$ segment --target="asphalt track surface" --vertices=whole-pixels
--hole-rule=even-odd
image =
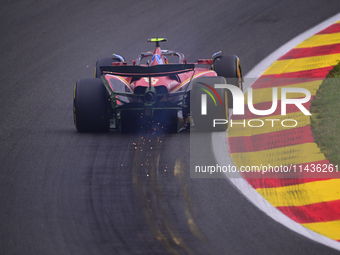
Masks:
[[[153,45],[146,43],[147,38],[158,36],[169,38],[163,48],[181,51],[192,61],[210,56],[218,50],[240,56],[244,74],[270,53],[292,38],[340,11],[340,2],[336,0],[268,1],[156,1],[73,1],[2,1],[0,12],[1,77],[0,104],[0,254],[334,254],[338,252],[292,232],[259,211],[225,179],[193,179],[189,177],[189,131],[173,135],[121,135],[116,132],[105,134],[80,134],[75,131],[72,112],[73,87],[76,80],[93,76],[96,59],[120,52],[127,60],[134,59],[142,51],[153,49]],[[210,140],[202,135],[202,145],[209,147]]]

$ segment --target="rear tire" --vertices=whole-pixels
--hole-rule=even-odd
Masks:
[[[108,108],[109,104],[108,99],[108,94],[101,80],[96,78],[90,78],[88,79],[82,79],[77,81],[75,86],[74,93],[74,122],[76,127],[79,132],[105,132],[109,131],[109,127]]]
[[[227,124],[219,124],[214,127],[213,126],[214,119],[228,120],[228,102],[227,93],[226,89],[215,89],[221,100],[222,105],[217,97],[212,90],[202,84],[206,84],[214,88],[214,84],[225,84],[226,82],[224,77],[203,77],[195,79],[192,89],[190,92],[190,106],[195,128],[198,131],[212,132],[215,131],[225,131],[227,128]],[[202,94],[206,95],[207,110],[206,115],[202,115],[201,111],[202,105]],[[214,100],[201,88],[208,90],[212,95],[216,102],[216,106]]]
[[[234,55],[223,55],[215,58],[213,62],[213,69],[217,74],[219,76],[223,76],[226,80],[227,84],[231,84],[236,86],[239,87],[243,92],[242,75],[240,61],[238,57]],[[233,107],[233,99],[230,91],[228,89],[228,107],[231,108]]]
[[[112,63],[115,62],[120,62],[120,60],[116,58],[101,58],[103,59],[98,59],[97,63],[96,61],[95,74],[95,78],[100,78],[100,77],[102,74],[101,70],[100,72],[100,67],[103,66],[112,66]]]

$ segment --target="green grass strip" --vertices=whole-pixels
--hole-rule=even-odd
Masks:
[[[321,151],[330,162],[334,165],[340,165],[340,94],[340,63],[334,67],[334,68],[323,82],[316,94],[312,102],[311,111],[312,114],[311,119],[311,126],[314,138],[316,143],[321,150]]]

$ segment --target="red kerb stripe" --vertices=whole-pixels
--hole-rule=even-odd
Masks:
[[[309,48],[297,48],[290,51],[278,59],[281,60],[294,59],[301,58],[319,56],[327,55],[336,54],[340,53],[340,44],[336,44],[332,45],[326,45]]]
[[[297,222],[301,224],[305,223],[320,222],[324,222],[331,221],[340,220],[340,200],[334,200],[336,201],[323,202],[309,205],[301,206],[277,207],[278,211],[279,210],[292,219]]]
[[[316,34],[328,34],[340,32],[340,23],[335,23],[337,24],[334,24],[323,30]]]
[[[278,148],[306,143],[313,143],[314,141],[312,132],[310,126],[301,127],[287,130],[256,135],[251,136],[233,137],[228,137],[228,141],[230,148],[230,153],[254,152]]]
[[[303,71],[280,74],[268,75],[263,75],[259,78],[253,83],[252,88],[263,88],[283,86],[295,84],[304,82],[308,82],[319,79],[324,79],[333,68],[333,65],[328,67],[321,68]]]

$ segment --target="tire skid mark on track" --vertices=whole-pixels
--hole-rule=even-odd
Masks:
[[[166,212],[169,212],[169,206],[165,191],[163,191],[159,182],[160,174],[161,170],[159,165],[162,144],[159,142],[162,138],[161,136],[145,135],[135,144],[135,152],[133,160],[133,169],[132,180],[136,191],[140,193],[142,208],[147,223],[154,237],[161,242],[170,253],[175,254],[181,254],[183,251],[186,254],[194,254],[193,250],[189,247],[181,236],[180,231],[172,227],[171,220]],[[174,176],[173,178],[177,178],[182,189],[182,194],[184,198],[184,208],[189,229],[193,236],[202,241],[204,237],[195,223],[190,202],[190,198],[185,177],[186,164],[181,159],[177,159],[175,163],[173,172]],[[149,179],[140,178],[141,174],[146,175]],[[171,172],[171,168],[167,168],[167,172]]]
[[[151,158],[148,153],[143,152],[146,148],[143,146],[145,141],[144,137],[140,137],[142,138],[135,144],[135,152],[133,162],[133,184],[138,193],[140,191],[142,208],[145,218],[148,225],[155,238],[161,242],[170,253],[174,254],[178,254],[176,247],[176,238],[173,238],[172,231],[168,231],[169,229],[166,216],[164,213],[162,206],[160,206],[160,200],[162,199],[162,195],[158,186],[153,181],[151,185],[139,180],[140,171],[142,164],[148,166],[151,171],[144,173],[151,178],[154,179],[154,167],[153,163],[154,156]],[[152,194],[156,194],[156,198],[152,198]],[[146,160],[142,161],[145,155]],[[148,190],[152,188],[153,192]],[[151,161],[148,161],[150,157]],[[165,225],[165,231],[163,228]]]
[[[338,173],[333,173],[331,178],[321,178],[326,176],[321,174],[309,176],[313,179],[302,173],[287,179],[276,179],[280,176],[273,174],[268,174],[262,179],[252,178],[256,176],[243,173],[244,177],[265,199],[282,212],[305,227],[334,240],[340,240],[340,214],[338,209],[340,188],[340,181]],[[283,128],[268,130],[260,133],[234,129],[228,129],[228,139],[231,158],[239,169],[243,165],[251,165],[270,164],[274,166],[279,165],[296,165],[303,164],[302,167],[312,163],[330,164],[314,142],[310,128],[310,117],[301,115],[298,120],[304,124],[288,130]],[[340,37],[339,28],[340,20],[332,25],[304,41],[273,63],[251,87],[256,91],[260,91],[256,103],[260,104],[271,100],[271,93],[265,93],[264,87],[280,87],[279,83],[275,85],[273,80],[284,77],[291,79],[291,83],[281,84],[283,86],[300,87],[307,83],[292,81],[297,78],[309,78],[315,86],[306,86],[313,96],[321,84],[320,79],[325,79],[328,73],[340,60]],[[308,128],[308,132],[298,134],[300,143],[287,144],[283,146],[279,143],[271,143],[261,136],[270,135],[289,142],[296,139],[296,129]],[[288,113],[287,117],[295,119],[299,117]],[[267,85],[268,79],[273,81]],[[314,213],[315,208],[318,212]],[[277,118],[280,116],[271,116]]]
[[[196,223],[195,223],[193,210],[189,193],[188,186],[185,176],[186,167],[185,162],[180,159],[177,159],[175,163],[174,170],[174,175],[178,178],[181,185],[185,201],[185,214],[187,218],[190,231],[194,237],[195,237],[203,243],[206,243],[207,241],[204,235],[201,231]]]
[[[98,167],[96,160],[99,152],[100,145],[96,144],[91,147],[91,153],[89,153],[88,158],[90,158],[88,178],[89,184],[89,195],[88,195],[90,210],[94,216],[93,218],[96,226],[99,230],[100,238],[102,240],[107,240],[106,236],[109,236],[109,232],[113,230],[117,235],[118,242],[122,244],[123,247],[129,247],[129,246],[125,239],[123,235],[121,235],[119,230],[116,228],[114,224],[110,224],[110,231],[105,223],[105,225],[102,224],[101,219],[105,218],[103,210],[98,210],[98,204],[102,204],[102,201],[96,199],[99,191],[97,182],[101,180],[97,171]],[[117,253],[119,249],[116,249],[115,245],[111,245]],[[106,157],[105,161],[108,161],[108,157]],[[113,149],[111,147],[110,151]],[[131,250],[128,251],[131,252]]]

